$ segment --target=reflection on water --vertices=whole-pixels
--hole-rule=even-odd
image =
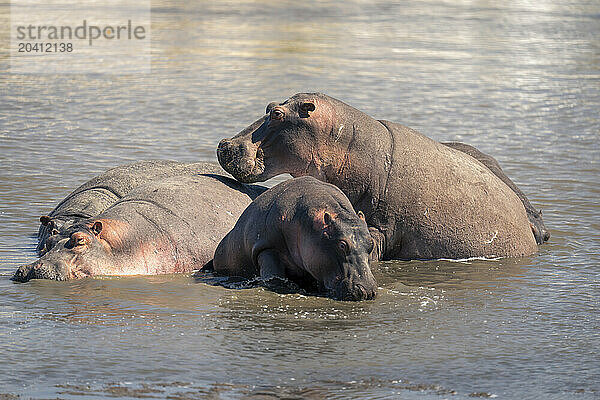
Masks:
[[[600,392],[598,293],[600,271],[599,168],[600,44],[598,37],[600,6],[593,2],[513,2],[506,4],[483,2],[382,1],[318,2],[174,2],[158,0],[152,6],[153,59],[151,75],[10,75],[8,60],[0,58],[0,351],[1,362],[0,392],[47,398],[113,397],[234,398],[465,398],[496,395],[500,398],[595,399]],[[353,303],[297,294],[278,294],[259,287],[237,290],[204,284],[189,276],[101,278],[70,282],[34,282],[13,285],[8,279],[19,264],[33,261],[38,216],[49,211],[76,186],[111,166],[141,159],[214,160],[217,141],[239,131],[262,114],[267,103],[312,90],[324,91],[378,118],[401,122],[439,140],[463,140],[495,156],[536,207],[541,208],[553,238],[530,258],[489,261],[381,262],[374,272],[381,288],[375,301]]]

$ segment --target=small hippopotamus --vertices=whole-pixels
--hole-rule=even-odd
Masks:
[[[532,205],[527,197],[504,172],[496,159],[489,155],[482,152],[473,146],[459,142],[440,142],[444,145],[469,155],[479,161],[504,182],[518,196],[526,210],[532,231],[536,240],[537,244],[542,244],[550,239],[550,234],[547,230],[543,221],[541,210],[536,210]]]
[[[146,275],[189,272],[200,268],[211,259],[219,242],[234,225],[237,219],[252,200],[266,189],[255,185],[245,185],[223,176],[207,174],[192,176],[177,176],[150,182],[133,190],[97,216],[77,223],[68,227],[64,238],[60,240],[38,260],[17,270],[12,279],[21,282],[36,279],[66,280],[98,275]]]
[[[286,278],[296,283],[302,288],[313,288],[333,298],[343,300],[361,300],[375,298],[377,285],[370,268],[369,256],[374,246],[362,212],[356,213],[346,196],[336,187],[309,177],[301,177],[285,181],[268,190],[256,198],[243,213],[234,227],[217,246],[212,266],[217,274],[250,278],[258,276],[266,280],[273,278]]]
[[[293,177],[309,175],[337,186],[344,192],[354,207],[363,211],[376,243],[376,252],[380,259],[419,259],[526,256],[537,252],[537,245],[521,200],[499,177],[471,156],[443,145],[405,126],[392,122],[374,119],[349,105],[321,93],[299,93],[282,103],[269,103],[265,115],[232,138],[222,140],[216,153],[223,168],[241,182],[259,182],[283,173],[290,173]]]
[[[215,163],[203,162],[187,163],[164,160],[145,160],[112,168],[100,175],[93,178],[76,189],[57,205],[51,213],[40,217],[41,226],[38,231],[38,240],[37,251],[40,255],[49,250],[59,241],[64,238],[69,227],[79,222],[96,216],[127,194],[133,189],[154,180],[179,175],[189,175],[208,173],[222,173],[222,169]]]

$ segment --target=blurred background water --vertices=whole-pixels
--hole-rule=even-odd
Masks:
[[[29,398],[134,397],[209,398],[391,398],[424,399],[491,397],[511,399],[590,399],[600,397],[600,215],[600,118],[600,2],[583,0],[563,1],[308,1],[174,2],[152,1],[152,73],[148,75],[55,74],[11,75],[7,56],[9,3],[0,3],[2,46],[0,61],[0,392]],[[408,125],[437,140],[465,141],[494,156],[539,209],[553,237],[537,254],[528,258],[481,262],[385,262],[376,269],[381,294],[372,302],[348,303],[297,295],[280,295],[260,289],[234,290],[197,283],[189,276],[101,278],[70,282],[37,281],[14,285],[9,279],[17,266],[33,260],[38,219],[79,184],[113,166],[140,159],[215,160],[215,146],[221,138],[232,136],[264,113],[265,105],[303,91],[322,91],[372,115]]]

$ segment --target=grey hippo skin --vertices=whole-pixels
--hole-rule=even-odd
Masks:
[[[523,204],[515,193],[486,167],[471,156],[443,145],[403,125],[374,119],[345,103],[320,93],[301,93],[282,103],[269,103],[265,115],[231,139],[221,140],[217,153],[222,167],[241,182],[263,181],[283,173],[289,173],[293,176],[309,175],[337,186],[345,193],[355,208],[363,211],[376,243],[376,251],[379,259],[419,259],[522,256],[536,253],[537,247]]]
[[[286,278],[305,288],[316,288],[320,292],[338,300],[360,300],[375,298],[377,286],[369,265],[369,256],[373,248],[373,242],[362,213],[357,214],[344,194],[336,187],[310,177],[300,177],[283,182],[265,192],[254,200],[243,213],[235,226],[220,243],[216,250],[213,262],[215,273],[249,278],[259,276],[266,280],[274,278]]]
[[[535,209],[526,196],[504,172],[495,158],[480,151],[476,148],[467,144],[459,142],[442,142],[442,144],[467,154],[471,156],[483,164],[493,173],[515,192],[525,207],[532,231],[536,240],[537,244],[542,244],[550,239],[550,234],[547,230],[543,221],[542,212]]]
[[[12,280],[23,282],[33,279],[45,279],[66,280],[98,275],[146,275],[187,272],[200,268],[211,259],[219,242],[234,225],[237,219],[252,200],[265,189],[258,186],[241,184],[227,177],[216,175],[198,175],[194,176],[178,176],[150,182],[135,189],[94,218],[78,222],[67,229],[65,237],[39,259],[31,264],[18,268]]]
[[[194,163],[186,163],[163,160],[147,160],[120,166],[110,169],[80,186],[59,203],[54,210],[47,215],[40,217],[41,224],[38,233],[38,240],[37,253],[41,255],[52,248],[64,235],[70,226],[78,222],[98,215],[135,188],[156,179],[180,175],[189,175],[205,173],[223,173],[222,169],[215,163],[202,162]]]

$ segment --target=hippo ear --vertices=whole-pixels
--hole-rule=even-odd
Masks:
[[[310,112],[314,111],[316,107],[315,106],[313,102],[305,102],[300,105],[299,110],[300,117],[304,118],[308,118],[309,116],[309,112]]]
[[[91,228],[92,233],[97,236],[98,235],[100,234],[103,228],[103,225],[101,221],[95,221]]]
[[[280,105],[276,102],[272,102],[268,104],[266,108],[266,114],[270,114],[272,109],[277,106]]]
[[[326,226],[330,225],[332,221],[332,217],[331,216],[328,212],[324,212],[323,221],[325,226]]]
[[[326,232],[332,223],[333,219],[333,216],[328,212],[324,210],[320,210],[322,211],[317,212],[315,216],[314,217],[313,223],[314,228],[318,231]]]
[[[48,226],[52,221],[51,217],[50,217],[46,215],[42,215],[44,216],[40,216],[39,220],[43,226]]]
[[[359,210],[357,213],[357,215],[360,219],[364,221],[365,220],[365,216],[363,212]]]

